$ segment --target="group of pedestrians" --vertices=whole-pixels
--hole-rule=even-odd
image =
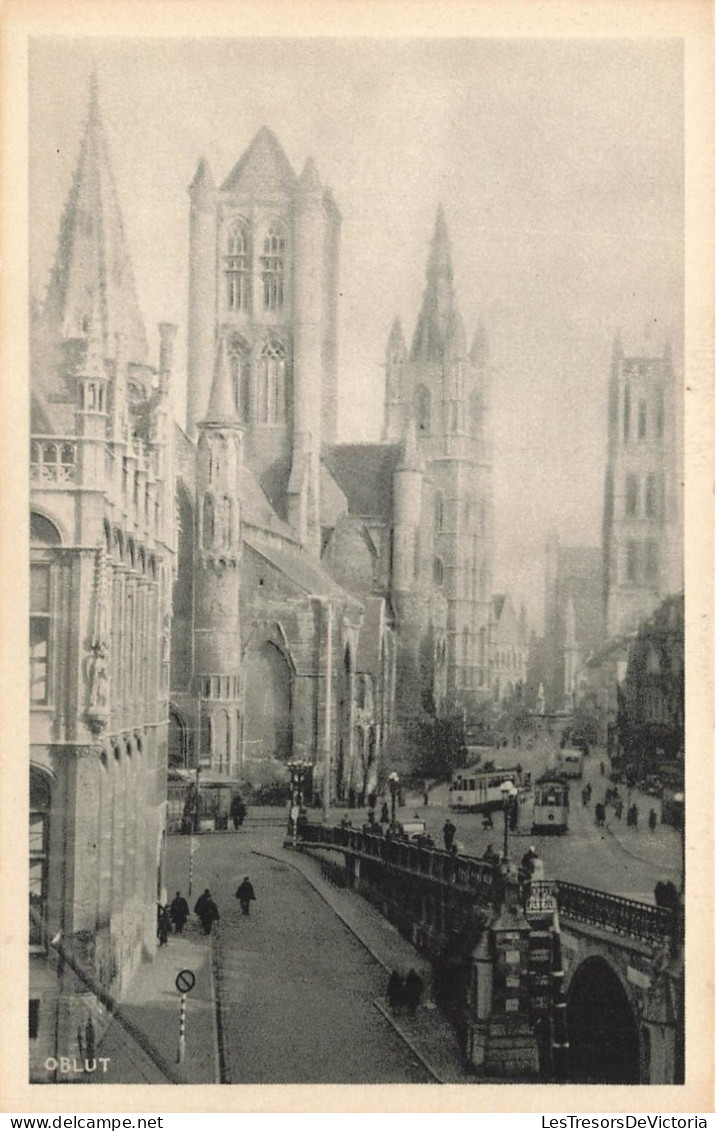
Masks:
[[[189,904],[178,890],[171,904],[158,906],[157,936],[159,946],[167,945],[169,934],[182,935],[190,913]],[[205,935],[211,935],[213,924],[219,920],[219,909],[208,887],[197,899],[194,909]],[[235,893],[244,915],[249,915],[251,903],[257,899],[250,879],[246,875]]]

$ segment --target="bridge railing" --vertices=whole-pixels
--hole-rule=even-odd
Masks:
[[[498,895],[501,878],[490,863],[474,858],[459,856],[434,848],[427,848],[405,840],[389,839],[382,835],[351,828],[307,824],[300,828],[300,838],[314,844],[347,849],[357,855],[430,878],[440,883],[463,888],[479,894],[487,904]],[[559,880],[533,881],[523,886],[525,913],[550,913],[557,906],[559,913],[576,921],[583,922],[618,934],[648,942],[660,942],[676,930],[676,919],[670,910]]]
[[[495,875],[493,867],[487,862],[424,847],[408,841],[399,839],[389,839],[378,833],[370,833],[357,829],[308,824],[299,829],[301,839],[316,844],[348,849],[365,858],[376,860],[443,883],[480,893],[489,901],[495,890]]]
[[[556,881],[559,913],[574,920],[596,926],[626,936],[650,942],[659,942],[675,931],[675,918],[671,910],[562,881]]]

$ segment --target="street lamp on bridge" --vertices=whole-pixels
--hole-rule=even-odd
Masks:
[[[304,790],[308,775],[312,767],[310,762],[299,759],[295,759],[286,764],[290,774],[291,808],[290,812],[294,838],[296,838],[298,826],[298,820],[304,805]]]
[[[500,789],[503,799],[504,829],[503,861],[508,862],[508,835],[511,810],[517,796],[517,789],[512,781],[506,780],[501,784]]]

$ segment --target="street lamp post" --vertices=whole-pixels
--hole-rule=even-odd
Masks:
[[[508,838],[510,811],[511,805],[517,794],[517,790],[513,782],[506,780],[501,784],[500,789],[503,799],[504,825],[504,835],[503,858],[504,863],[508,861]]]
[[[297,835],[298,818],[303,807],[304,798],[303,794],[307,772],[310,767],[311,763],[299,759],[286,763],[290,774],[291,804],[291,817],[294,839]]]
[[[395,770],[388,775],[388,780],[391,796],[391,827],[395,829],[396,819],[396,800],[399,783],[399,776]]]

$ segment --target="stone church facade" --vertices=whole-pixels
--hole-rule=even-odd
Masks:
[[[338,379],[337,321],[341,216],[332,193],[322,182],[312,157],[297,177],[273,132],[262,128],[220,186],[203,159],[190,186],[187,429],[178,436],[179,551],[172,644],[170,754],[174,763],[258,781],[295,757],[313,763],[313,791],[343,800],[375,789],[387,737],[400,722],[426,709],[438,713],[461,708],[488,689],[492,534],[492,512],[488,360],[482,330],[468,352],[453,290],[450,244],[443,213],[439,210],[428,262],[424,300],[410,352],[397,322],[387,344],[384,440],[358,445],[336,441]]]

